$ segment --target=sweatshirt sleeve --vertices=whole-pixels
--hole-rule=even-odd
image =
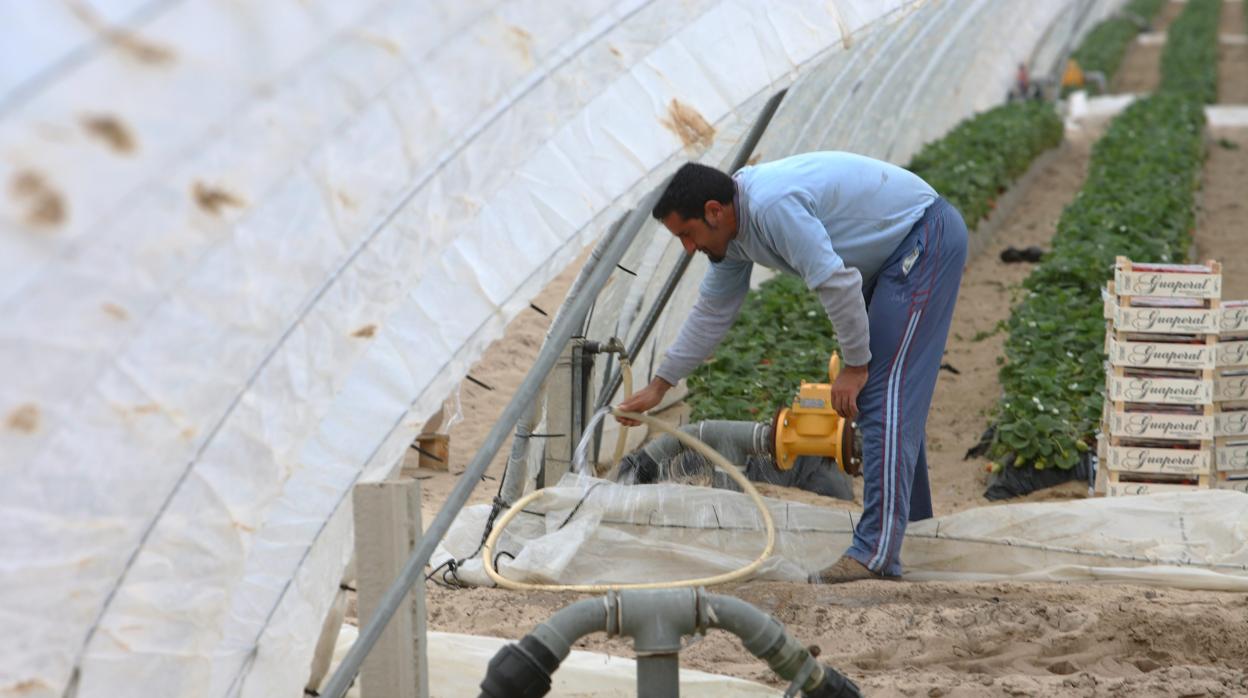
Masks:
[[[752,263],[747,261],[726,260],[717,264],[712,264],[701,286],[698,298],[655,374],[673,386],[691,373],[712,354],[734,322],[748,293]]]
[[[862,292],[862,279],[859,270],[847,267],[832,246],[827,232],[822,223],[796,197],[786,197],[775,202],[762,213],[762,227],[772,248],[801,276],[808,287],[816,292],[835,330],[845,364],[853,366],[866,365],[871,359],[868,315]]]

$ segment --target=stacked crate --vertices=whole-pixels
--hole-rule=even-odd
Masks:
[[[1227,301],[1222,304],[1215,384],[1215,399],[1218,410],[1216,429],[1215,464],[1215,487],[1248,492],[1248,301]]]
[[[1219,421],[1214,398],[1220,324],[1221,272],[1217,262],[1200,265],[1134,264],[1122,256],[1116,261],[1115,276],[1106,293],[1107,398],[1098,450],[1100,457],[1097,490],[1110,496],[1145,494],[1163,491],[1209,488],[1214,484],[1214,447]]]

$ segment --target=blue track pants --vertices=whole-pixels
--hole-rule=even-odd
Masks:
[[[865,288],[869,320],[871,357],[868,381],[858,398],[858,428],[863,440],[864,511],[855,528],[853,542],[846,554],[879,574],[901,575],[900,550],[907,523],[933,516],[925,450],[925,426],[967,254],[968,232],[960,213],[943,199],[935,200],[880,270],[872,288]]]

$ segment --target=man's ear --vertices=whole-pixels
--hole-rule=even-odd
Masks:
[[[708,221],[714,220],[718,222],[719,218],[722,214],[724,209],[724,204],[718,201],[712,200],[707,200],[704,205],[704,218]]]

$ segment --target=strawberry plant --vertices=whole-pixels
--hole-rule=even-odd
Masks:
[[[1051,255],[1025,280],[1026,296],[1010,315],[1005,364],[999,373],[1003,391],[992,455],[1009,457],[1015,466],[1072,468],[1076,464],[1099,420],[1102,405],[1104,321],[1101,315],[1100,289],[1110,275],[1116,255],[1151,261],[1178,261],[1184,259],[1194,225],[1195,194],[1204,157],[1202,104],[1186,93],[1165,93],[1136,102],[1114,121],[1103,138],[1095,146],[1086,184],[1060,217]]]
[[[1203,101],[1210,99],[1216,86],[1217,0],[1192,0],[1170,29],[1163,58],[1162,93],[1136,102],[1117,118],[1094,148],[1087,182],[1059,219],[1052,252],[1025,282],[1027,296],[1012,312],[1000,378],[1004,396],[998,407],[997,428],[991,452],[1017,466],[1070,468],[1076,465],[1098,423],[1102,407],[1104,322],[1101,316],[1100,288],[1111,274],[1115,256],[1159,262],[1182,261],[1191,242],[1197,188],[1205,154]]]
[[[718,419],[766,421],[781,404],[790,403],[801,381],[828,382],[828,360],[837,347],[833,329],[819,300],[798,277],[779,275],[749,293],[738,319],[712,359],[689,376],[689,401],[693,420]]]
[[[1063,126],[1052,105],[1044,102],[1016,102],[997,107],[962,122],[941,139],[925,145],[913,159],[908,168],[921,177],[960,211],[970,229],[990,213],[999,197],[1013,181],[1023,174],[1038,155],[1062,142]]]
[[[1207,103],[1216,103],[1217,87],[1217,74],[1218,30],[1222,0],[1191,0],[1182,13],[1170,27],[1161,61],[1162,91],[1190,93],[1195,98]]]

